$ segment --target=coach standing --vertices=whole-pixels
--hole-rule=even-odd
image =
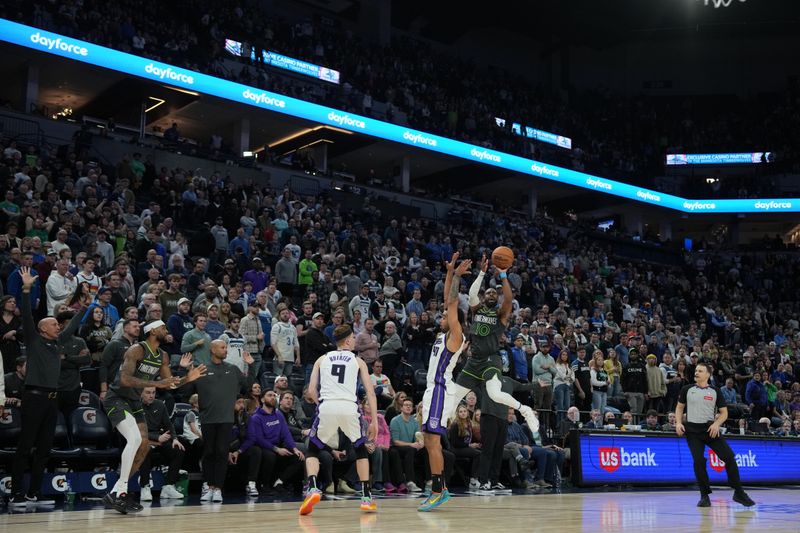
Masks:
[[[42,500],[40,493],[44,471],[52,445],[58,416],[57,392],[62,358],[60,345],[72,334],[69,330],[60,338],[58,321],[53,317],[47,317],[34,324],[31,302],[31,290],[37,277],[31,274],[31,268],[23,266],[20,270],[22,286],[22,322],[27,350],[27,370],[21,408],[22,427],[12,468],[12,485],[13,495],[9,505],[16,507],[40,504],[54,504],[54,499]],[[23,485],[24,473],[32,458],[30,485],[26,496]]]
[[[698,363],[695,372],[695,384],[684,386],[680,392],[676,410],[676,433],[680,436],[686,434],[688,446],[692,455],[695,474],[701,493],[701,498],[697,505],[699,507],[710,507],[709,495],[711,491],[704,453],[706,445],[715,452],[719,459],[724,461],[729,483],[734,490],[733,500],[747,507],[755,505],[754,501],[745,493],[741,484],[738,466],[733,452],[721,434],[720,428],[728,418],[727,406],[720,390],[708,383],[713,371],[708,363]],[[686,409],[686,425],[682,424],[684,411]]]

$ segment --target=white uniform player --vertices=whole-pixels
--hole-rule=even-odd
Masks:
[[[357,392],[359,369],[357,356],[348,350],[337,350],[328,353],[320,358],[319,373],[319,401],[318,412],[308,436],[321,448],[327,447],[338,448],[338,428],[346,435],[356,447],[363,443],[364,438],[360,418],[360,412],[357,401]]]
[[[446,434],[449,421],[453,416],[463,394],[462,388],[454,386],[452,376],[453,370],[465,345],[465,338],[462,333],[462,343],[458,350],[454,353],[447,349],[445,333],[439,333],[431,350],[427,375],[427,387],[422,399],[423,405],[423,430],[431,433]]]

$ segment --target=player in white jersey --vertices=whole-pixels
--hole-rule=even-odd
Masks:
[[[455,266],[459,254],[455,253],[447,266],[447,270],[444,289],[447,300],[445,313],[440,325],[442,332],[437,337],[431,351],[427,380],[427,387],[422,399],[424,443],[428,454],[432,480],[432,492],[419,507],[419,511],[430,511],[449,500],[450,494],[444,485],[443,476],[444,462],[441,443],[441,436],[446,434],[449,421],[454,414],[460,400],[466,394],[453,382],[452,373],[462,351],[466,346],[462,325],[459,319],[458,298],[461,276],[470,270],[471,260],[466,260]]]
[[[300,510],[301,515],[310,514],[322,495],[317,485],[317,477],[319,470],[319,452],[324,449],[339,448],[338,430],[342,431],[353,444],[357,455],[356,467],[362,487],[361,510],[372,512],[378,508],[372,497],[369,480],[370,469],[366,441],[374,441],[377,435],[377,403],[373,387],[369,387],[370,379],[366,363],[352,352],[355,342],[355,337],[349,325],[341,325],[335,328],[333,336],[338,348],[321,357],[315,362],[310,379],[308,389],[318,406],[316,415],[309,434],[309,444],[306,456],[306,470],[309,488]],[[365,387],[371,419],[365,436],[357,400],[357,390],[359,377]]]

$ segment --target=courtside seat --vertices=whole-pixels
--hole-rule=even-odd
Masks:
[[[178,435],[182,435],[183,431],[183,425],[184,419],[186,415],[191,409],[191,404],[187,403],[176,402],[174,407],[173,412],[171,417],[175,431]]]
[[[82,390],[79,399],[79,405],[85,407],[93,407],[98,409],[102,409],[102,403],[98,395],[93,392],[89,390]]]
[[[62,412],[59,412],[55,430],[53,447],[50,454],[51,458],[65,461],[80,458],[82,454],[82,448],[71,446],[69,437],[68,428]]]
[[[16,444],[21,433],[21,412],[19,408],[13,407],[6,407],[0,419],[0,462],[6,463],[13,459],[16,449]]]
[[[72,413],[70,420],[70,430],[73,445],[80,448],[86,457],[93,460],[116,459],[121,455],[119,448],[108,447],[111,434],[111,423],[103,410],[92,407],[80,407]]]

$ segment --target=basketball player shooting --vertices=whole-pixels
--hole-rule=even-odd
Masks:
[[[352,352],[355,345],[355,337],[350,326],[345,324],[335,328],[333,335],[338,350],[329,352],[317,360],[312,370],[308,389],[318,408],[309,435],[308,451],[306,455],[306,472],[308,476],[308,491],[300,509],[300,515],[309,515],[320,500],[322,494],[317,485],[317,476],[319,472],[319,452],[324,449],[339,448],[338,430],[342,431],[353,444],[357,456],[356,467],[362,487],[361,510],[368,512],[377,511],[377,505],[372,497],[369,480],[370,471],[366,440],[374,441],[377,435],[377,404],[374,388],[370,386],[370,378],[366,363]],[[357,399],[357,390],[359,377],[365,387],[371,419],[366,435],[364,435]]]
[[[450,499],[450,494],[443,482],[444,462],[441,443],[441,436],[446,434],[449,421],[455,411],[461,397],[456,395],[455,386],[452,380],[453,369],[466,345],[458,309],[458,296],[461,277],[468,272],[472,264],[471,260],[465,260],[455,267],[459,255],[457,251],[447,265],[445,284],[446,310],[440,326],[442,332],[438,334],[431,351],[427,376],[427,387],[423,397],[423,428],[425,446],[428,454],[432,481],[432,492],[423,502],[417,510],[427,513]]]
[[[502,360],[500,354],[500,340],[508,327],[512,309],[513,296],[507,273],[510,264],[505,268],[494,266],[500,279],[503,293],[503,301],[498,311],[498,294],[495,288],[486,288],[482,302],[478,295],[488,268],[488,260],[484,254],[481,263],[481,270],[469,289],[469,302],[472,315],[472,323],[470,328],[468,352],[470,356],[454,384],[454,392],[460,400],[471,390],[484,386],[487,394],[492,401],[520,411],[533,434],[538,431],[539,423],[535,413],[530,406],[524,405],[509,394],[501,391]]]

